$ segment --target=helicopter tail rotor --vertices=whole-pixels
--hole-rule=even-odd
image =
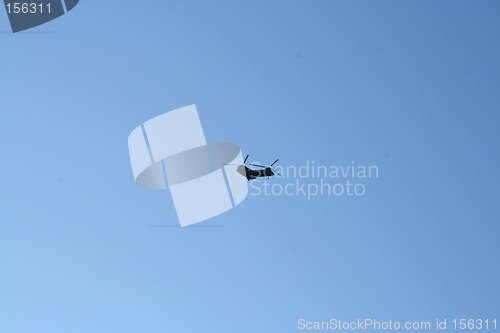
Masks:
[[[273,166],[280,160],[278,159],[276,159],[270,166],[271,169],[273,173],[277,174],[281,177],[283,176],[278,172],[271,168]]]

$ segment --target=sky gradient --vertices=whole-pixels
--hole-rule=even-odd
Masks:
[[[70,13],[32,30],[12,35],[6,13],[0,10],[1,171],[0,212],[0,333],[259,332],[296,332],[299,318],[314,321],[366,318],[407,321],[465,318],[500,319],[499,159],[500,1],[188,1],[124,2],[81,1]],[[282,166],[300,166],[310,160],[322,165],[377,165],[380,177],[366,180],[366,194],[360,197],[249,196],[241,205],[196,227],[180,228],[169,192],[139,189],[134,183],[127,148],[127,136],[136,126],[162,113],[193,103],[197,106],[207,141],[234,141],[251,160],[269,164],[278,157]],[[276,178],[267,182],[285,184],[296,179]]]

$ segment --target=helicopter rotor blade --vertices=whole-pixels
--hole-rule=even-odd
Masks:
[[[243,162],[243,164],[245,164],[249,156],[248,154],[247,154]]]
[[[277,162],[278,162],[279,159],[275,160],[270,166],[272,166]]]
[[[266,166],[259,165],[255,164],[250,164],[250,165],[259,167],[266,168]]]
[[[273,169],[272,168],[272,172],[279,175],[281,177],[283,177],[281,174]]]

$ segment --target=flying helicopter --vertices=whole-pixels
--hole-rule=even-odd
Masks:
[[[248,168],[245,164],[249,156],[250,155],[247,155],[244,160],[243,164],[238,166],[237,170],[236,171],[243,176],[247,178],[248,181],[254,179],[261,177],[266,177],[268,178],[273,176],[277,173],[281,178],[281,174],[272,169],[272,166],[280,159],[276,159],[270,166],[266,166],[255,164],[250,164],[248,165],[259,167],[264,169],[259,169],[257,170]],[[225,164],[228,165],[234,165],[232,164]]]

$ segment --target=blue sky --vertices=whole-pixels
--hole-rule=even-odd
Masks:
[[[464,318],[499,319],[499,212],[499,113],[500,43],[498,38],[500,6],[499,1],[209,1],[170,1],[139,3],[125,0],[115,3],[83,1],[68,14],[24,33],[11,34],[6,13],[0,11],[1,165],[2,182],[0,218],[0,331],[12,333],[51,332],[295,332],[300,318],[312,321],[365,318],[406,321]],[[366,195],[359,197],[250,196],[236,208],[195,228],[174,228],[177,219],[169,192],[143,190],[134,184],[128,156],[127,136],[136,126],[157,115],[190,104],[196,104],[208,140],[237,142],[254,161],[300,166],[308,160],[325,165],[378,165],[380,177],[366,181]],[[269,179],[282,185],[294,179]]]

